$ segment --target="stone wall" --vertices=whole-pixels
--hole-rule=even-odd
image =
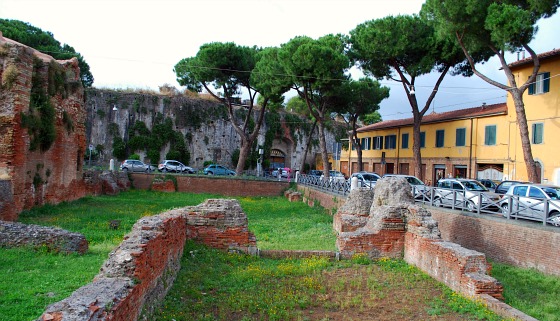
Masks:
[[[461,212],[435,207],[426,207],[437,222],[443,240],[459,244],[464,247],[485,253],[487,257],[495,261],[524,268],[533,268],[545,273],[553,275],[560,275],[560,256],[550,255],[556,251],[555,245],[560,243],[560,229],[553,227],[544,227],[513,220],[507,221],[501,218],[487,215],[478,215],[471,213]],[[325,207],[335,213],[347,200],[342,197],[337,197],[337,203],[333,203],[331,194],[298,185],[299,191],[314,190],[308,195],[315,195],[315,203]]]
[[[88,248],[88,243],[86,239],[82,234],[70,232],[59,228],[30,225],[14,222],[0,221],[0,247],[26,247],[39,248],[44,247],[50,251],[65,253],[77,253],[84,254]]]
[[[86,192],[82,177],[82,159],[86,148],[84,99],[77,59],[58,61],[31,48],[6,38],[0,34],[0,75],[2,80],[0,94],[0,193],[3,197],[0,201],[0,220],[16,220],[19,212],[36,205],[72,200],[82,197]],[[50,109],[34,106],[39,100],[42,105],[49,104]],[[34,94],[41,99],[30,99]],[[46,116],[42,113],[47,110],[51,113]]]
[[[38,320],[44,321],[49,320],[57,321],[70,320],[107,320],[118,321],[149,320],[154,310],[161,302],[171,287],[180,268],[180,263],[186,239],[193,238],[208,245],[228,250],[256,253],[256,241],[254,235],[247,230],[247,218],[236,200],[209,200],[197,206],[172,210],[161,214],[140,219],[116,249],[110,253],[109,258],[103,265],[93,282],[75,291],[70,297],[49,306]]]
[[[304,185],[298,184],[297,189],[303,196],[303,202],[311,206],[321,206],[328,210],[333,216],[339,207],[340,207],[345,203],[346,199],[344,196],[329,193],[311,188]]]
[[[87,142],[95,146],[99,145],[103,146],[100,164],[106,166],[112,157],[113,139],[118,136],[126,143],[136,122],[143,122],[150,131],[157,117],[170,118],[173,122],[173,129],[178,132],[185,138],[187,148],[190,154],[190,163],[185,165],[202,170],[204,161],[212,161],[230,167],[236,167],[231,161],[234,151],[240,148],[240,138],[231,125],[226,108],[217,101],[176,94],[161,94],[145,92],[128,92],[103,89],[87,88],[86,93],[87,122],[86,135]],[[314,165],[316,155],[321,152],[317,145],[312,145],[304,160],[304,150],[308,135],[303,128],[294,128],[292,132],[283,122],[280,132],[273,136],[272,146],[266,148],[277,149],[283,154],[285,166],[298,170],[303,162]],[[282,121],[280,116],[278,120],[267,112],[257,139],[257,145],[265,146],[267,132],[271,131],[266,119],[270,122]],[[156,160],[149,159],[144,151],[129,150],[130,154],[138,153],[143,161],[155,164],[164,159],[170,147],[168,143],[160,152],[160,158]],[[332,147],[336,137],[333,132],[326,130],[327,146]],[[319,139],[315,130],[314,139]],[[253,118],[257,120],[257,110]]]
[[[173,175],[173,179],[176,180],[176,191],[180,192],[195,193],[205,193],[218,194],[228,196],[281,196],[284,190],[289,189],[289,183],[285,181],[251,180],[233,177],[198,176],[192,175]],[[155,175],[139,173],[130,174],[132,182],[132,186],[137,189],[149,189],[163,191],[174,191],[175,185],[170,178],[162,183],[162,177],[166,175]]]
[[[437,220],[444,240],[460,244],[465,247],[485,253],[488,257],[495,261],[525,268],[532,268],[547,274],[560,276],[560,256],[552,254],[558,252],[558,244],[560,244],[560,229],[551,226],[546,227],[514,220],[507,221],[501,218],[484,215],[478,215],[471,213],[458,213],[442,208],[431,208],[432,216]]]
[[[403,178],[391,177],[377,181],[375,193],[368,189],[356,189],[351,192],[345,203],[336,213],[333,224],[337,233],[337,245],[342,257],[350,257],[355,254],[365,253],[372,258],[390,257],[395,258],[401,257],[452,289],[468,296],[475,296],[483,293],[501,299],[503,289],[499,282],[488,275],[489,266],[483,253],[467,249],[458,244],[442,241],[437,223],[426,209],[414,204],[414,200],[408,182]]]

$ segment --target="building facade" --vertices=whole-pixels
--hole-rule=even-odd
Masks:
[[[426,114],[422,119],[420,140],[422,160],[422,178],[426,184],[433,185],[439,179],[444,177],[487,178],[497,180],[510,179],[527,180],[527,175],[513,100],[509,95],[506,103],[487,105],[441,113]],[[560,162],[556,156],[560,143],[553,138],[560,137],[560,56],[560,50],[554,50],[539,55],[541,66],[536,82],[524,94],[525,108],[528,122],[533,155],[537,165],[540,181],[560,184]],[[413,118],[385,121],[360,128],[358,134],[362,149],[363,169],[383,175],[387,173],[414,174],[413,143]],[[341,153],[341,171],[348,175],[358,170],[357,154],[354,149],[348,148]],[[519,81],[529,78],[533,67],[531,58],[511,63],[510,67]]]

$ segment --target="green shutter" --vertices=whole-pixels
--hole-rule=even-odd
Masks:
[[[549,92],[550,84],[550,72],[547,72],[543,73],[543,93]]]
[[[536,79],[535,77],[535,82],[531,83],[528,88],[528,94],[530,95],[534,95],[535,91],[535,85]]]

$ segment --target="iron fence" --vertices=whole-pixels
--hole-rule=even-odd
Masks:
[[[457,210],[479,214],[487,214],[503,217],[507,219],[520,219],[540,222],[544,225],[549,224],[560,227],[560,200],[539,199],[535,199],[529,204],[519,200],[519,196],[507,195],[502,195],[491,192],[482,192],[446,189],[428,186],[412,186],[412,195],[414,195],[415,202],[436,207],[445,207]],[[343,196],[347,196],[351,189],[351,183],[347,180],[334,180],[316,176],[301,174],[297,176],[297,183],[316,189],[333,193]],[[359,188],[369,188],[374,189],[376,185],[367,185]],[[512,206],[504,206],[504,204],[512,204]]]

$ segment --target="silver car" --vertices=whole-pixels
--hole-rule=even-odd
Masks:
[[[148,164],[146,164],[138,160],[134,160],[129,159],[125,160],[121,163],[120,168],[123,172],[147,172],[147,173],[151,172],[155,170],[155,167]]]
[[[472,179],[459,179],[450,178],[439,180],[437,186],[433,202],[434,206],[446,206],[465,209],[472,212],[479,210],[484,211],[491,211],[499,209],[500,196],[491,192],[476,180]]]
[[[195,173],[195,170],[191,167],[187,166],[180,162],[175,160],[164,160],[163,162],[158,165],[158,170],[161,172],[169,172],[184,173],[191,174]]]
[[[519,184],[510,187],[500,202],[502,213],[505,217],[515,217],[533,220],[544,221],[555,226],[560,226],[560,186],[541,184]]]

